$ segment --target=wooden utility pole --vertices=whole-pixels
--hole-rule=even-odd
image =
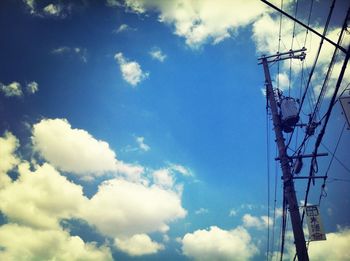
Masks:
[[[284,195],[289,209],[293,232],[295,241],[297,256],[299,261],[308,261],[309,259],[305,241],[305,239],[300,216],[298,203],[294,187],[293,177],[291,173],[290,159],[287,154],[285,142],[283,135],[280,114],[279,115],[275,94],[273,88],[270,74],[269,70],[267,57],[262,57],[261,62],[263,66],[265,76],[266,84],[266,93],[271,111],[276,140],[278,148],[280,163],[283,175]],[[294,56],[294,52],[291,51],[288,57],[299,58]]]

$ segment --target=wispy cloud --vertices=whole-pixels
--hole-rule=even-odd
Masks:
[[[153,59],[155,59],[161,62],[165,62],[164,61],[167,57],[167,55],[166,55],[162,52],[160,48],[156,47],[154,48],[152,48],[152,49],[149,53]]]
[[[37,92],[39,90],[39,86],[37,82],[33,81],[33,82],[28,83],[26,87],[26,89],[29,94],[33,94]]]
[[[133,28],[126,24],[122,24],[115,30],[113,31],[118,34],[119,33],[125,32],[128,31],[136,31],[136,28]]]
[[[70,14],[72,9],[72,5],[71,4],[67,5],[50,3],[45,6],[41,8],[38,8],[37,4],[37,0],[23,0],[31,15],[42,18],[50,17],[61,18],[65,18]]]
[[[136,136],[136,141],[138,145],[139,149],[141,149],[141,150],[146,152],[150,150],[151,149],[149,145],[146,144],[144,140],[145,140],[145,138],[141,136],[137,137]]]
[[[114,57],[117,62],[118,63],[124,80],[134,87],[136,86],[145,79],[149,77],[149,73],[147,72],[143,72],[140,65],[135,61],[128,61],[121,52],[120,52],[114,55]]]
[[[201,208],[195,211],[196,216],[197,215],[201,215],[206,214],[210,211],[209,210],[205,208]]]
[[[87,63],[87,50],[86,48],[76,47],[61,46],[52,50],[51,53],[55,55],[62,55],[67,54],[74,55],[79,58],[82,62]]]

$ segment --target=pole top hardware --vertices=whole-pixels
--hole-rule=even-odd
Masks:
[[[304,46],[302,49],[296,50],[290,50],[287,52],[281,53],[277,53],[273,55],[266,56],[264,55],[257,60],[261,61],[257,64],[262,64],[262,61],[260,60],[266,59],[267,63],[269,63],[283,60],[290,59],[297,59],[304,60],[306,55],[305,51],[307,50]]]

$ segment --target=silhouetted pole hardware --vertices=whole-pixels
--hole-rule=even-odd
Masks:
[[[273,123],[278,151],[278,155],[283,175],[284,194],[289,210],[293,233],[295,241],[297,256],[299,261],[308,261],[309,259],[300,215],[298,202],[296,196],[294,185],[293,176],[291,170],[290,159],[287,154],[284,136],[283,135],[283,130],[285,129],[285,125],[289,125],[287,131],[288,133],[289,128],[293,128],[299,119],[298,114],[296,109],[296,114],[297,118],[289,117],[291,118],[286,118],[283,114],[281,101],[279,98],[280,111],[277,103],[275,93],[273,89],[268,63],[271,62],[275,62],[283,59],[294,58],[303,60],[305,57],[304,49],[294,51],[290,51],[286,53],[273,55],[266,57],[264,56],[260,58],[264,70],[266,87],[266,93],[269,106],[271,110]],[[293,100],[289,100],[287,96],[287,106],[289,102],[293,106]]]

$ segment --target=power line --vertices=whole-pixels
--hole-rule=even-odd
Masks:
[[[339,136],[334,150],[332,154],[332,156],[326,171],[324,181],[321,187],[321,193],[319,197],[319,203],[318,203],[320,206],[321,200],[324,196],[324,191],[326,183],[326,181],[328,177],[328,173],[335,157],[336,152],[338,148],[340,141],[344,132],[346,126],[346,122],[344,122],[341,132]]]

